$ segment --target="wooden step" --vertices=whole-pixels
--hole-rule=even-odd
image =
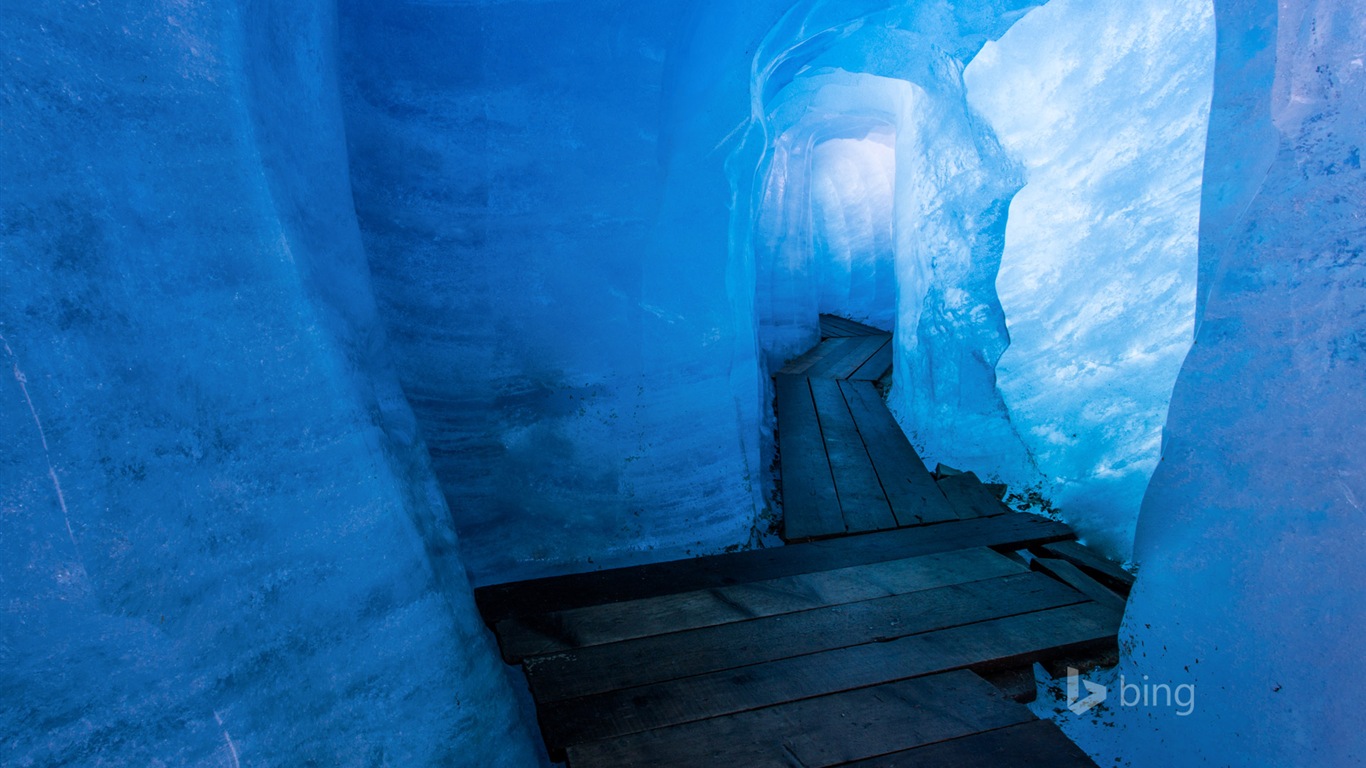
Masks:
[[[1051,722],[1038,720],[995,729],[864,760],[844,764],[841,768],[1096,768],[1096,764]]]
[[[920,633],[887,642],[876,642],[717,672],[559,701],[538,703],[543,734],[551,749],[627,735],[881,683],[973,667],[1007,667],[1113,642],[1121,619],[1114,611],[1087,601]],[[1080,595],[1066,599],[1067,590],[1043,587],[1020,604],[1038,606],[1052,601],[1083,600]]]
[[[794,702],[715,719],[569,748],[569,764],[575,768],[598,768],[632,766],[695,768],[702,766],[744,766],[748,768],[815,768],[843,765],[855,760],[1029,722],[1034,718],[1025,707],[1007,700],[971,672],[959,671]]]
[[[1019,573],[986,580],[963,583],[853,604],[831,607],[644,638],[524,659],[524,664],[533,692],[539,702],[553,701],[673,680],[872,643],[882,643],[902,637],[1084,601],[1083,595],[1039,574]]]
[[[525,657],[749,620],[853,603],[1027,571],[1024,566],[987,548],[975,548],[772,579],[508,619],[498,623],[495,630],[506,661],[518,663]]]
[[[1135,576],[1122,568],[1121,566],[1078,542],[1071,541],[1065,543],[1059,542],[1039,547],[1038,555],[1066,560],[1107,582],[1126,597],[1135,581]]]
[[[875,335],[888,333],[887,331],[862,323],[834,315],[822,314],[819,319],[823,331],[827,329],[844,333],[851,336]]]
[[[947,475],[938,479],[938,487],[960,519],[995,516],[1011,511],[1002,502],[985,487],[974,473],[966,472],[961,474]]]
[[[1066,524],[1019,512],[998,517],[949,522],[937,525],[898,529],[836,539],[692,559],[538,579],[476,588],[475,598],[485,620],[491,625],[508,618],[757,581],[975,547],[1019,549],[1076,538]]]
[[[1043,571],[1065,583],[1099,603],[1120,612],[1124,611],[1126,602],[1125,598],[1089,575],[1069,561],[1060,559],[1035,557],[1031,564],[1034,569]]]
[[[1030,665],[1009,666],[978,671],[980,675],[999,689],[1010,699],[1023,703],[1030,703],[1037,699],[1037,683],[1034,668]]]
[[[875,336],[856,337],[838,353],[827,356],[807,370],[805,375],[814,378],[832,378],[843,379],[853,375],[879,351],[891,342],[891,335],[880,334]]]

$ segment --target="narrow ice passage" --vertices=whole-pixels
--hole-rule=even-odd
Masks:
[[[751,244],[757,271],[759,339],[771,370],[810,342],[815,310],[840,310],[895,330],[897,368],[891,406],[927,457],[1007,481],[1017,492],[1060,512],[1088,538],[1118,557],[1128,558],[1141,495],[1158,460],[1161,430],[1175,376],[1193,338],[1197,215],[1213,64],[1212,6],[1159,0],[1079,5],[1058,0],[1038,9],[1025,2],[953,24],[910,9],[885,10],[815,34],[809,20],[827,12],[835,20],[843,5],[810,3],[772,31],[756,62],[753,95],[769,148],[760,161]],[[867,171],[875,152],[887,177]],[[1104,30],[1105,46],[1093,45],[1096,29]]]
[[[1119,707],[1059,720],[1104,765],[1349,765],[1366,753],[1361,669],[1366,346],[1362,150],[1366,138],[1366,6],[1355,0],[983,0],[979,2],[862,0],[438,0],[33,0],[0,4],[0,626],[0,765],[539,765],[545,758],[534,720],[502,666],[472,597],[479,585],[705,556],[772,558],[774,425],[772,372],[816,342],[819,311],[834,308],[894,332],[891,407],[926,459],[975,471],[1051,503],[1084,539],[1139,564],[1114,675],[1196,687],[1195,712]]]

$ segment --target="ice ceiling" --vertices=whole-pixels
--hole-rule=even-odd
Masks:
[[[485,2],[43,0],[0,7],[0,354],[4,359],[0,462],[0,764],[534,765],[544,756],[472,606],[470,585],[713,551],[754,543],[768,508],[768,370],[813,340],[818,311],[840,311],[896,330],[893,409],[928,457],[1042,492],[1090,541],[1142,564],[1125,631],[1124,673],[1198,686],[1198,716],[1128,712],[1082,739],[1108,764],[1345,764],[1366,752],[1361,731],[1333,712],[1359,709],[1363,523],[1361,281],[1366,9],[1338,0],[1093,0],[888,3],[865,0]]]

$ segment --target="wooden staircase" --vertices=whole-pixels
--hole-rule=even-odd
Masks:
[[[1075,541],[1071,530],[1057,521],[1010,511],[970,473],[931,475],[896,426],[872,383],[890,367],[890,335],[847,320],[822,317],[823,342],[776,376],[786,546],[484,587],[475,596],[507,662],[525,670],[549,753],[574,768],[617,766],[773,766],[809,768],[841,766],[1094,766],[1053,724],[1037,720],[1021,702],[1033,698],[1032,663],[1081,658],[1113,648],[1131,577]]]

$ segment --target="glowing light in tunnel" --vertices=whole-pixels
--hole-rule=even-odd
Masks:
[[[878,327],[891,328],[895,315],[895,252],[893,238],[893,205],[896,166],[895,135],[889,126],[882,126],[859,138],[832,138],[815,146],[811,160],[812,245],[815,256],[820,311],[865,320]]]

